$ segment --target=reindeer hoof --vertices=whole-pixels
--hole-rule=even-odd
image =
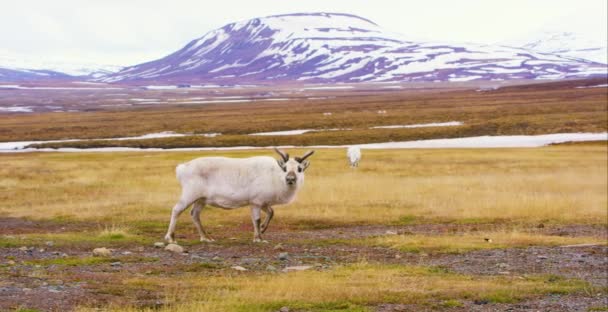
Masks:
[[[211,238],[200,238],[200,241],[203,242],[215,242],[215,240]]]
[[[268,241],[258,238],[254,238],[253,241],[255,243],[268,243]]]
[[[166,242],[167,241],[169,243],[176,243],[176,242],[171,235],[167,234],[164,238]]]

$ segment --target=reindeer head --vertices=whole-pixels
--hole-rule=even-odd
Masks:
[[[309,151],[301,157],[297,157],[290,159],[288,154],[276,148],[274,149],[282,158],[276,160],[279,166],[285,174],[285,181],[288,186],[294,186],[299,184],[303,182],[304,172],[310,164],[306,159],[314,153],[314,151]]]

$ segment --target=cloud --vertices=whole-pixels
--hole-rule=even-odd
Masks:
[[[84,61],[126,65],[147,61],[164,56],[182,47],[191,40],[203,36],[206,32],[232,22],[262,16],[298,12],[342,12],[355,14],[371,19],[389,31],[401,33],[410,38],[443,41],[461,41],[493,43],[528,34],[549,25],[556,25],[562,28],[576,28],[577,32],[593,33],[598,38],[606,38],[606,0],[573,1],[555,0],[513,0],[509,1],[475,0],[450,1],[438,0],[416,1],[377,0],[372,2],[365,0],[318,0],[296,1],[272,0],[243,1],[231,0],[214,1],[186,0],[177,1],[145,0],[120,1],[116,0],[94,1],[58,0],[22,0],[5,3],[0,14],[0,38],[3,48],[16,53],[37,57],[73,58]]]

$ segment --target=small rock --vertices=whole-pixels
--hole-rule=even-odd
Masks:
[[[490,238],[484,238],[485,241],[489,243],[492,243],[492,239]]]
[[[278,244],[273,247],[274,250],[278,250],[283,251],[284,249],[283,245],[279,243],[280,244]]]
[[[22,288],[22,291],[27,292],[31,291],[33,289],[29,288]]]
[[[133,253],[129,251],[125,251],[121,253],[123,254],[121,255],[130,255]]]
[[[268,271],[274,272],[277,271],[277,268],[271,265],[267,265],[266,268],[267,272]]]
[[[287,252],[281,252],[280,254],[279,252],[278,259],[284,261],[288,260],[289,256]]]
[[[302,271],[307,270],[312,268],[312,266],[308,265],[302,265],[300,266],[295,266],[285,267],[283,270],[283,272],[298,271]]]
[[[165,243],[163,242],[155,242],[154,245],[155,248],[161,248],[165,247]]]
[[[247,269],[241,266],[232,266],[231,268],[238,271],[247,271]]]
[[[122,264],[121,262],[117,261],[118,262],[113,262],[109,264],[114,267],[121,266]]]
[[[15,265],[16,263],[16,262],[12,260],[8,260],[7,263],[9,265]]]
[[[230,237],[229,240],[237,240],[237,238],[235,237]]]
[[[396,231],[388,230],[384,233],[387,235],[397,235],[398,233]]]
[[[548,257],[542,255],[538,255],[540,256],[537,256],[537,258],[543,260],[548,259]]]
[[[93,250],[93,254],[94,256],[107,257],[111,256],[112,252],[108,249],[104,247],[100,247],[102,248],[96,248]]]
[[[52,241],[46,241],[45,244],[46,246],[50,247],[54,246],[54,242]]]
[[[499,271],[498,274],[501,275],[508,275],[511,273],[507,271]]]
[[[399,254],[396,254],[395,257],[395,259],[400,259],[403,257]]]
[[[212,261],[220,262],[224,260],[221,258],[222,257],[216,256],[212,258]]]
[[[504,263],[498,263],[496,266],[499,268],[504,268],[502,269],[507,268],[510,266],[508,264]]]
[[[260,262],[260,259],[256,258],[244,258],[239,261],[243,264],[254,264]]]
[[[289,312],[290,310],[288,307],[284,306],[283,308],[282,306],[279,310],[279,312]]]
[[[46,251],[45,250],[44,248],[40,248],[39,247],[38,252],[42,253]]]
[[[28,247],[24,246],[19,248],[20,251],[24,251],[24,252],[28,251]]]
[[[483,299],[479,300],[474,300],[474,304],[479,305],[484,305],[489,303],[489,300]]]
[[[60,253],[60,257],[64,257],[62,258],[68,257],[68,254],[66,253]]]
[[[184,251],[183,247],[180,246],[176,244],[170,243],[172,244],[168,244],[165,248],[165,250],[177,253],[183,253]]]

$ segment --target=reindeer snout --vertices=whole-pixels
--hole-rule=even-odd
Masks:
[[[293,172],[289,172],[286,177],[286,183],[289,185],[294,185],[296,182],[297,178],[295,173]]]

